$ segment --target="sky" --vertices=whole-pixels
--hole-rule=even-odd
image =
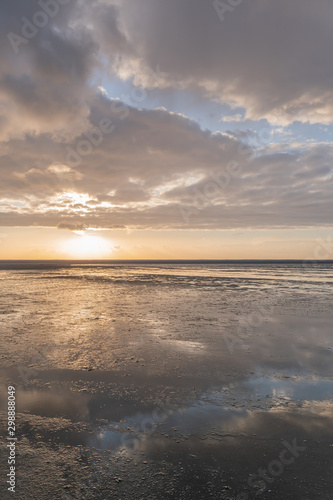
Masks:
[[[310,259],[333,258],[332,230],[333,86],[333,10],[331,0],[153,0],[4,0],[0,7],[1,54],[0,63],[0,259],[201,259]]]

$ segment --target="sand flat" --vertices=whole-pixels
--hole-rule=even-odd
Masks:
[[[18,498],[149,499],[245,499],[249,498],[328,499],[332,497],[331,461],[333,446],[332,426],[333,412],[332,324],[331,297],[333,281],[333,265],[324,263],[313,268],[304,268],[301,263],[244,264],[208,263],[137,263],[113,265],[92,264],[5,267],[1,272],[2,308],[0,312],[1,346],[1,419],[4,435],[7,384],[15,385],[17,391],[18,459]],[[6,448],[2,446],[1,463],[6,467]],[[43,476],[43,491],[39,487]]]

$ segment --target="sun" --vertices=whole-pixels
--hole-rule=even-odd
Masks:
[[[113,248],[111,242],[102,237],[90,235],[85,233],[81,234],[77,234],[64,242],[62,246],[62,250],[68,257],[80,259],[84,259],[86,258],[90,259],[97,258],[95,259],[109,257],[112,252]]]

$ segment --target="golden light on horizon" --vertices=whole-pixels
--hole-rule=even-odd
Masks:
[[[102,237],[90,235],[84,232],[78,232],[69,239],[62,243],[62,252],[66,254],[69,258],[86,259],[97,259],[110,257],[113,252],[113,248],[111,242]]]

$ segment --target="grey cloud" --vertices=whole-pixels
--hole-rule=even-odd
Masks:
[[[134,78],[135,83],[169,92],[173,89],[189,88],[209,97],[235,103],[246,108],[247,116],[285,123],[294,120],[330,122],[333,110],[331,48],[333,39],[331,3],[327,0],[320,0],[315,4],[309,0],[244,2],[221,23],[210,1],[198,0],[77,1],[71,1],[16,54],[6,36],[9,31],[20,33],[22,15],[31,20],[39,5],[29,0],[3,3],[0,28],[5,41],[0,59],[0,126],[1,224],[6,225],[36,225],[73,228],[88,227],[113,227],[208,229],[264,227],[295,227],[330,226],[332,210],[332,145],[287,146],[277,153],[272,146],[246,147],[246,143],[255,144],[261,139],[255,131],[236,131],[223,134],[202,130],[197,123],[184,116],[163,110],[126,109],[123,103],[94,92],[94,85],[103,71]],[[90,144],[90,154],[80,154],[76,162],[69,162],[68,148],[78,155],[82,141],[89,142],[92,133],[97,133],[97,144]],[[224,185],[211,179],[213,174],[222,176],[231,162],[237,162],[242,172],[231,176]],[[113,129],[106,133],[96,132],[105,118],[112,121]],[[187,222],[184,218],[184,211],[190,214]]]
[[[59,222],[56,227],[59,229],[67,229],[73,231],[78,231],[76,230],[83,231],[86,229],[86,225],[82,223],[75,222],[61,221],[63,222]]]
[[[131,71],[136,83],[187,88],[199,87],[207,96],[235,102],[247,110],[246,117],[257,119],[265,117],[275,123],[289,123],[295,120],[327,123],[332,122],[333,99],[332,88],[333,77],[331,48],[333,43],[332,23],[333,13],[330,0],[321,0],[314,2],[307,0],[282,1],[262,0],[244,1],[221,22],[213,6],[213,1],[199,0],[139,0],[135,2],[123,0],[119,3],[119,21],[127,35],[127,43],[137,55],[125,56],[118,70],[120,74],[128,75]],[[156,68],[158,64],[168,75],[163,81],[157,82],[147,74],[146,67]],[[108,45],[103,50],[108,54]]]
[[[3,39],[3,52],[0,58],[0,97],[3,113],[0,117],[0,135],[6,139],[28,133],[49,132],[62,137],[76,137],[87,127],[90,108],[91,90],[90,83],[96,71],[116,72],[123,78],[132,77],[138,85],[160,88],[187,88],[199,91],[206,96],[246,107],[246,118],[266,118],[275,123],[288,123],[296,120],[328,123],[332,121],[333,107],[331,49],[333,40],[332,25],[333,15],[330,0],[320,0],[315,3],[309,0],[253,1],[243,2],[221,22],[210,0],[154,0],[82,1],[72,0],[59,8],[59,12],[15,53],[7,36],[10,32],[20,34],[22,29],[22,17],[32,20],[35,13],[40,9],[39,4],[31,0],[15,0],[2,4],[0,27]]]
[[[155,228],[210,229],[269,227],[300,227],[327,226],[331,225],[332,201],[332,171],[333,149],[331,145],[306,145],[302,148],[276,152],[268,146],[256,152],[231,136],[202,131],[196,123],[183,116],[170,113],[165,110],[139,110],[131,107],[125,117],[123,104],[98,93],[92,102],[88,130],[69,144],[76,151],[80,142],[87,139],[103,118],[108,118],[114,124],[114,131],[103,136],[101,142],[75,166],[66,164],[66,145],[61,141],[56,141],[47,134],[8,141],[0,159],[0,172],[4,175],[1,189],[3,225],[57,225],[64,221],[74,227],[80,226]]]
[[[48,132],[65,137],[75,136],[86,126],[89,113],[89,100],[91,93],[89,82],[92,73],[99,63],[97,58],[98,44],[86,29],[80,26],[73,27],[72,22],[79,14],[79,3],[75,0],[71,0],[68,5],[59,5],[59,12],[55,17],[45,16],[49,19],[45,26],[30,32],[35,34],[28,38],[23,36],[22,30],[27,22],[22,18],[32,22],[36,13],[43,11],[39,4],[30,0],[17,0],[1,5],[1,22],[2,48],[0,78],[0,102],[1,106],[0,137],[5,140],[15,137],[24,137],[25,133],[44,133]],[[15,48],[11,42],[10,36],[19,36],[26,41]]]

